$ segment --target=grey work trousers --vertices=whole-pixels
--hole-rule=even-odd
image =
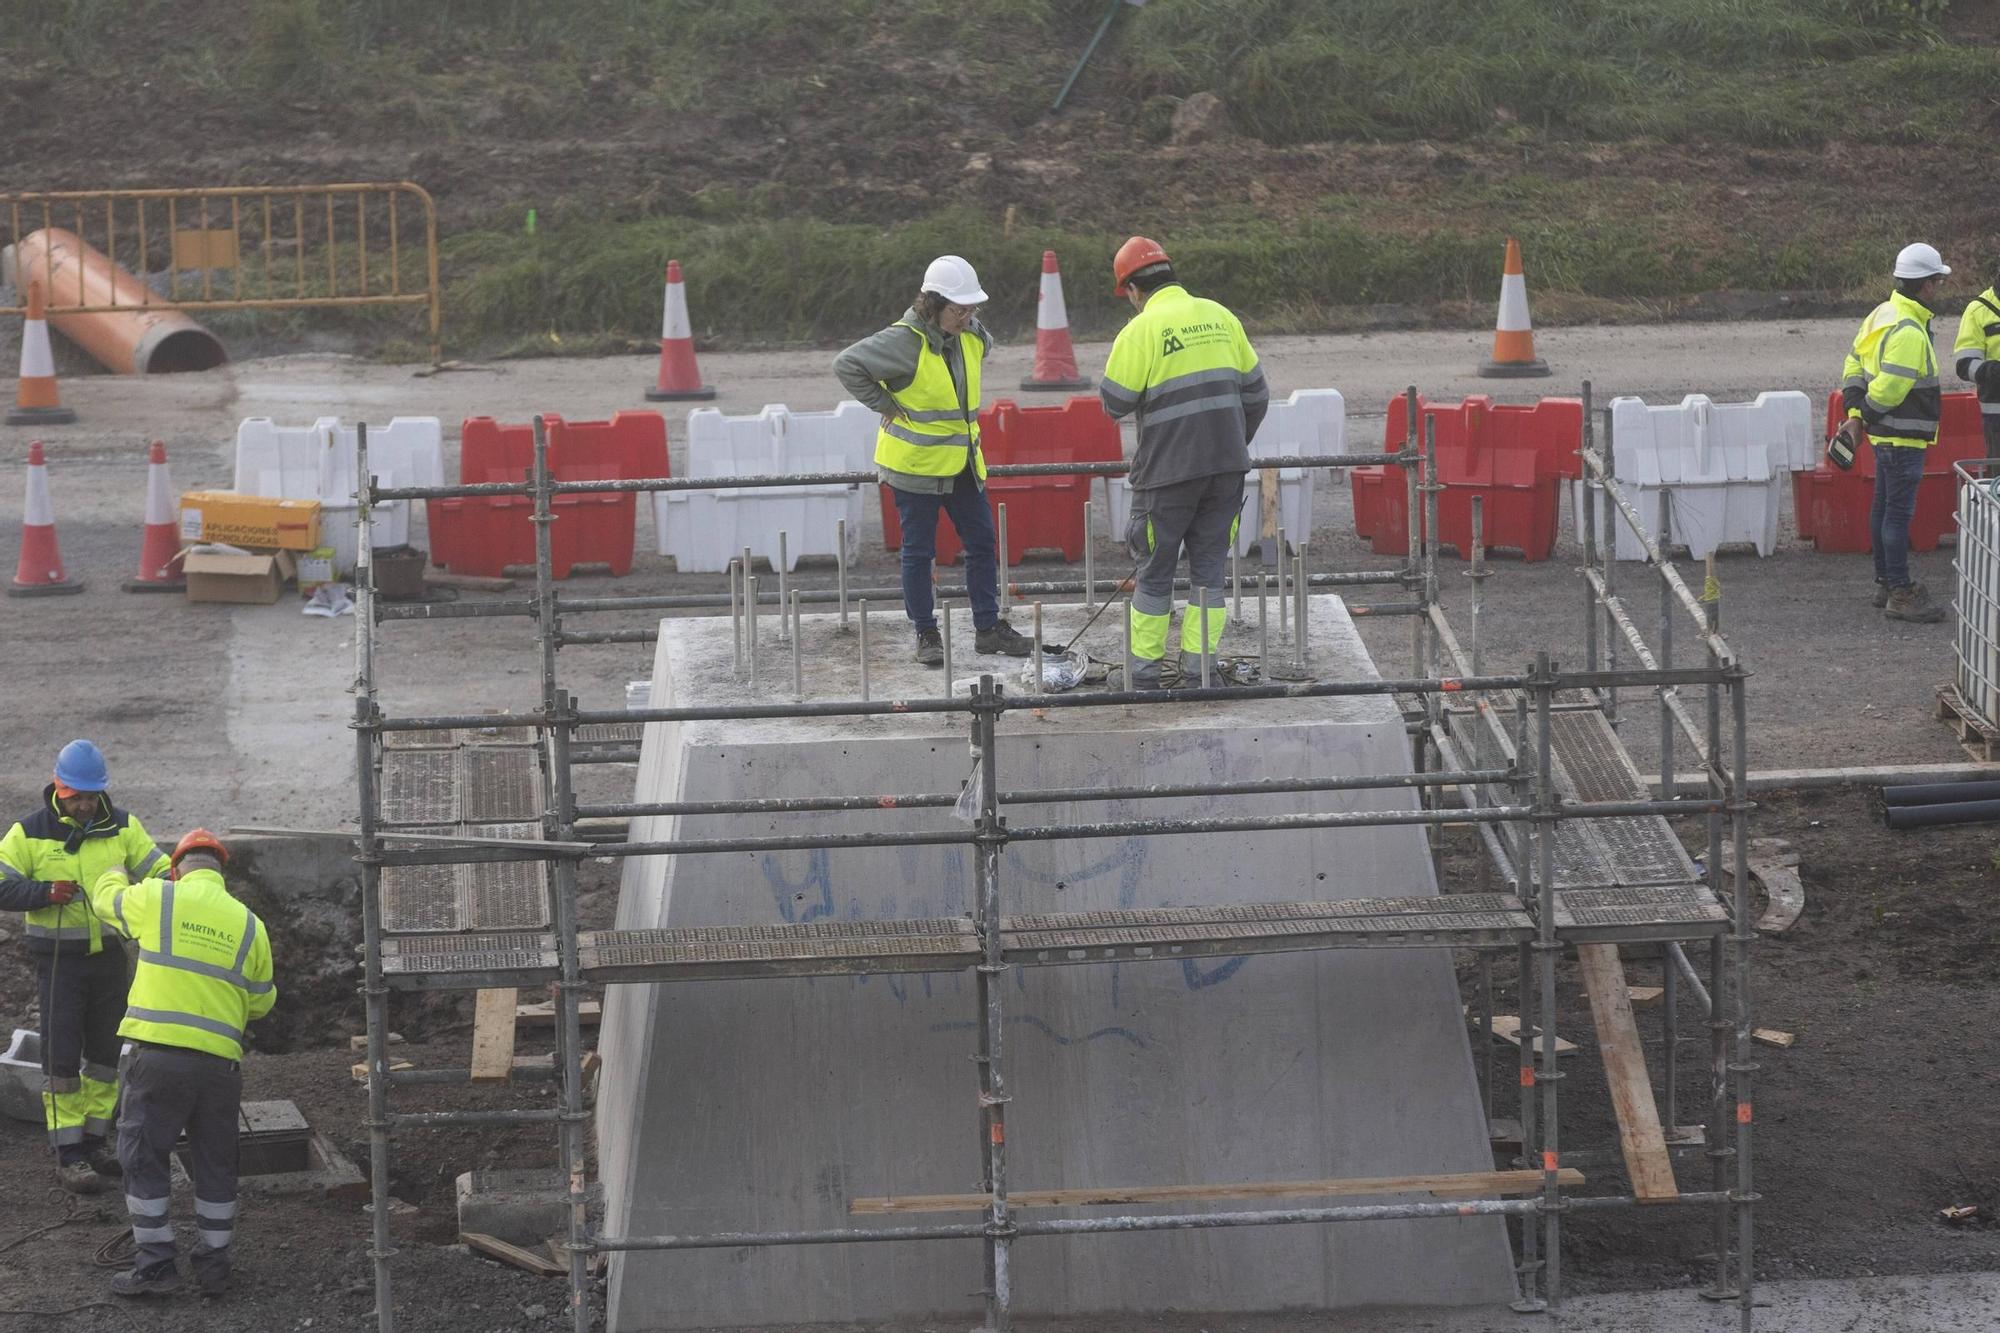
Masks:
[[[228,1280],[237,1203],[241,1071],[238,1063],[205,1052],[154,1045],[136,1045],[124,1077],[118,1128],[118,1150],[136,1247],[135,1270],[148,1277],[174,1264],[177,1252],[169,1211],[171,1190],[170,1152],[184,1129],[189,1139],[199,1240],[190,1257],[198,1282],[215,1286]]]
[[[1245,474],[1230,471],[1133,492],[1132,511],[1126,536],[1130,553],[1140,562],[1130,612],[1135,681],[1158,681],[1174,599],[1174,581],[1182,553],[1186,553],[1192,590],[1183,631],[1181,659],[1185,675],[1198,676],[1203,638],[1196,608],[1202,588],[1209,593],[1208,657],[1213,670],[1226,610],[1228,552],[1236,531],[1245,489]]]

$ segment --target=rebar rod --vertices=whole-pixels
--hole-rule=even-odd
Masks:
[[[1094,549],[1096,536],[1094,528],[1092,502],[1086,499],[1084,506],[1083,527],[1083,570],[1084,604],[1086,610],[1094,610],[1096,586],[1094,567]]]
[[[1484,544],[1483,497],[1476,494],[1471,497],[1472,552],[1469,562],[1468,576],[1471,581],[1469,646],[1470,652],[1469,672],[1474,675],[1481,674],[1484,606],[1483,584],[1491,576],[1486,567]],[[1597,669],[1596,654],[1593,645],[1589,663],[1590,669]]]
[[[777,534],[778,550],[774,571],[777,581],[777,598],[779,614],[777,642],[784,643],[794,637],[795,626],[791,625],[788,619],[790,606],[789,583],[788,530],[780,529]]]
[[[1295,633],[1295,655],[1296,667],[1301,675],[1309,674],[1310,653],[1308,643],[1310,605],[1304,590],[1304,556],[1302,547],[1299,554],[1294,557],[1294,586],[1297,591],[1294,599]]]
[[[1033,603],[1032,612],[1032,671],[1033,681],[1030,692],[1039,694],[1044,692],[1043,665],[1043,604],[1038,600]]]
[[[1286,541],[1284,528],[1281,524],[1276,531],[1276,550],[1277,588],[1276,609],[1281,644],[1289,642],[1290,620],[1287,597],[1287,584],[1290,571],[1289,549]]]
[[[870,700],[870,661],[869,600],[865,598],[858,600],[859,662],[859,688],[861,701],[865,703]]]
[[[732,557],[728,568],[730,583],[730,610],[732,625],[733,659],[734,674],[740,679],[744,669],[743,642],[741,569],[738,561]]]
[[[1009,564],[1007,506],[1004,501],[996,505],[997,517],[997,543],[996,547],[997,597],[1003,617],[1009,603]],[[968,561],[968,577],[970,569]]]
[[[849,629],[848,589],[847,583],[848,565],[847,519],[841,518],[836,521],[836,575],[839,610],[839,629],[843,634]]]
[[[380,879],[375,832],[379,813],[375,758],[378,738],[369,726],[376,710],[373,646],[375,587],[372,551],[372,508],[365,485],[358,488],[357,522],[355,734],[359,827],[357,851],[361,872],[364,969],[363,986],[367,1035],[369,1172],[372,1207],[369,1253],[372,1262],[378,1333],[396,1333],[390,1260],[396,1252],[389,1223],[390,1191],[390,1116],[387,1078],[387,988],[383,977]],[[366,422],[357,424],[356,448],[358,476],[370,477]]]
[[[803,637],[800,622],[798,596],[795,589],[791,594],[790,611],[793,628],[792,642],[792,663],[793,699],[803,701],[805,697],[803,678]]]
[[[746,630],[748,681],[751,694],[758,693],[758,578],[752,574],[746,578],[747,625]]]
[[[1260,571],[1257,576],[1257,594],[1259,649],[1259,673],[1265,679],[1270,679],[1270,644],[1268,614],[1268,599],[1270,576]]]

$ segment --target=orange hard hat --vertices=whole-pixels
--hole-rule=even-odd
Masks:
[[[193,851],[208,851],[215,855],[225,866],[228,862],[229,854],[226,848],[214,834],[203,828],[197,828],[187,832],[175,847],[170,864],[177,867],[184,856]]]
[[[1168,255],[1156,241],[1142,236],[1133,236],[1123,243],[1114,256],[1113,266],[1115,282],[1114,296],[1125,297],[1127,280],[1137,273],[1152,266],[1170,263]]]

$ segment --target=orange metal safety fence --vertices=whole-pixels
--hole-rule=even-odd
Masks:
[[[441,299],[435,204],[428,192],[411,182],[283,186],[146,189],[0,194],[0,221],[7,243],[17,246],[16,305],[0,305],[0,314],[24,314],[28,282],[41,282],[50,315],[112,313],[158,304],[186,311],[419,306],[426,311],[431,362],[441,362]],[[141,286],[85,279],[90,264],[61,265],[56,257],[65,231],[140,279]]]

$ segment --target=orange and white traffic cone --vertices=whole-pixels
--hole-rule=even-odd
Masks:
[[[148,468],[142,544],[137,574],[123,584],[125,590],[133,592],[169,592],[183,590],[186,585],[185,575],[179,568],[180,543],[170,472],[163,441],[155,440],[151,446]]]
[[[83,583],[67,580],[60,555],[49,492],[43,443],[35,440],[30,445],[24,507],[21,549],[16,575],[7,590],[9,596],[61,595],[83,592]]]
[[[74,422],[77,414],[61,405],[49,337],[43,291],[39,280],[28,284],[28,300],[22,335],[19,384],[16,406],[6,414],[5,420],[8,425],[54,425]]]
[[[1478,371],[1478,376],[1490,378],[1520,378],[1548,376],[1552,371],[1535,353],[1523,264],[1517,241],[1510,236],[1507,241],[1492,357]]]
[[[644,391],[647,401],[706,400],[717,396],[713,388],[702,383],[697,364],[681,271],[677,260],[669,260],[666,269],[663,326],[657,383]]]
[[[1044,254],[1037,314],[1035,356],[1031,375],[1021,381],[1021,389],[1035,391],[1073,391],[1090,388],[1090,383],[1080,377],[1070,336],[1061,277],[1055,252],[1047,249]]]

